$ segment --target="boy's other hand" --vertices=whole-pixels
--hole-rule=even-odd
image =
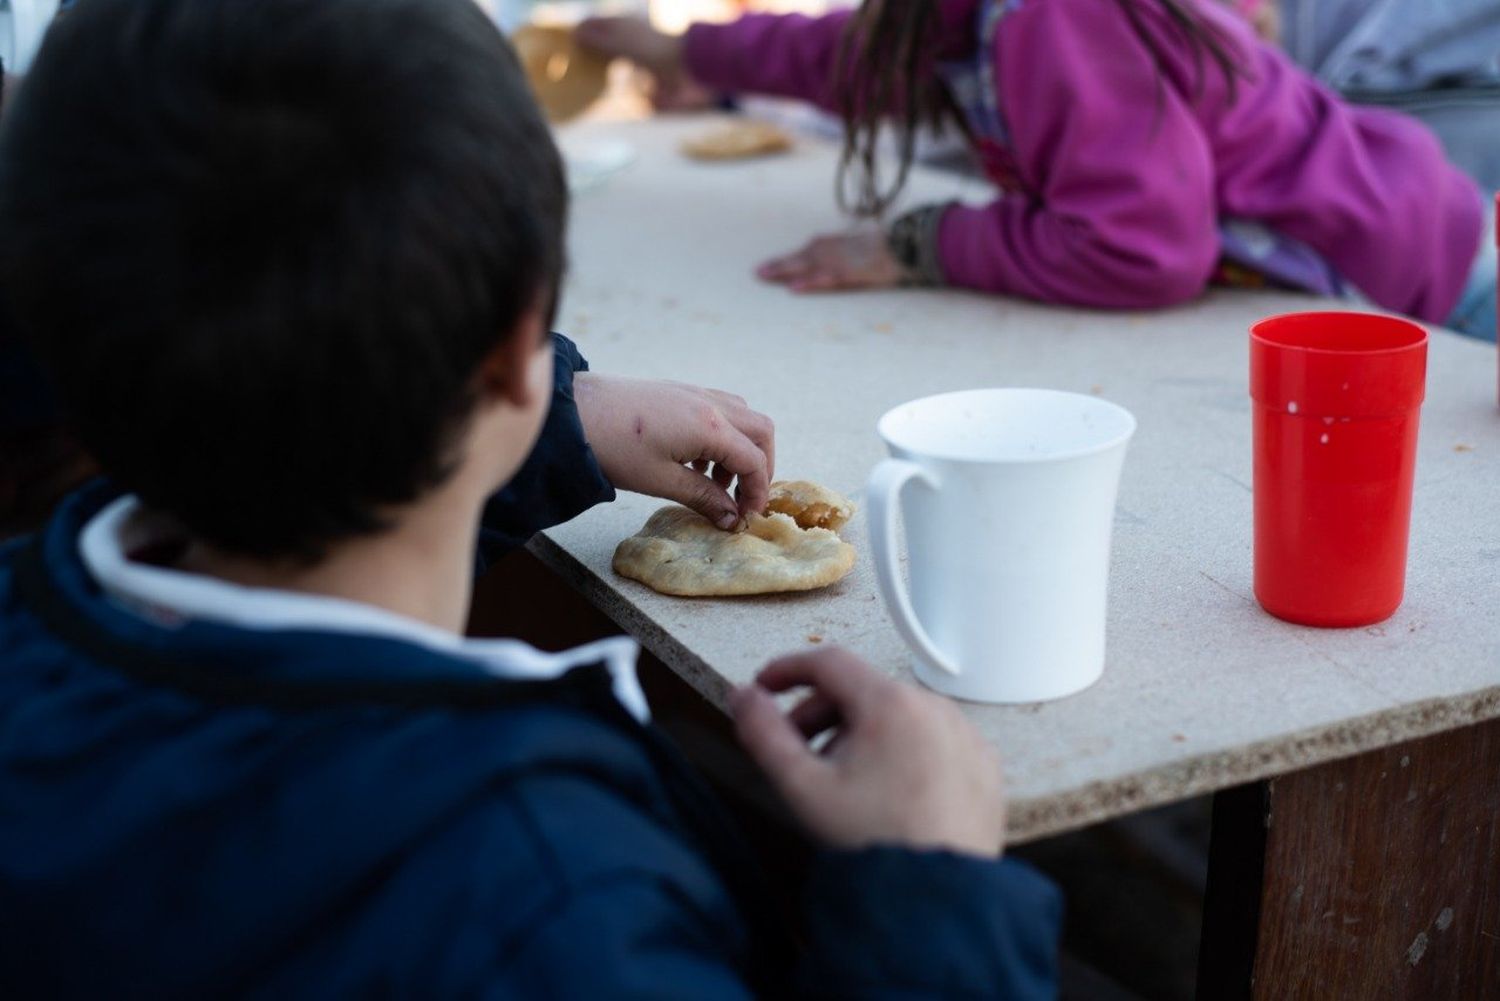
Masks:
[[[872,231],[818,236],[794,253],[766,261],[755,272],[762,280],[787,285],[794,293],[892,287],[900,284],[905,276],[903,269],[889,249],[883,232]]]
[[[749,408],[745,400],[732,394],[675,383],[579,373],[575,378],[575,396],[584,431],[606,477],[618,488],[674,500],[697,511],[725,530],[750,514],[762,512],[769,499],[769,484],[774,474],[774,428],[771,419]],[[734,496],[728,492],[737,479]]]
[[[999,757],[952,702],[882,675],[848,652],[830,647],[775,660],[762,671],[756,683],[736,691],[730,702],[739,738],[795,813],[814,835],[833,847],[854,849],[880,844],[944,849],[986,857],[998,856],[1004,839],[1004,802]],[[784,714],[770,694],[803,687],[811,690],[801,702]],[[830,730],[833,736],[816,751],[809,742]]]
[[[654,82],[651,96],[654,107],[662,111],[697,110],[711,105],[714,99],[708,91],[693,81],[685,69],[682,54],[682,37],[657,31],[644,18],[623,16],[585,18],[575,29],[575,39],[583,46],[607,57],[627,59],[650,74]]]

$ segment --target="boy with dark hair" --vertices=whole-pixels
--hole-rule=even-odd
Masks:
[[[773,460],[770,422],[727,393],[590,375],[572,344],[546,333],[563,274],[566,191],[559,159],[507,46],[468,0],[86,0],[55,28],[0,138],[0,244],[21,315],[84,443],[110,477],[70,499],[40,535],[0,550],[0,996],[363,994],[700,998],[765,994],[1034,997],[1050,994],[1059,900],[1043,879],[998,856],[1004,831],[998,762],[952,704],[885,679],[839,650],[782,659],[734,701],[738,734],[796,815],[827,848],[814,865],[798,961],[732,826],[648,722],[629,639],[616,638],[551,656],[517,642],[462,639],[477,545],[510,545],[627,487],[685,501],[724,526],[764,504]],[[787,714],[770,692],[813,690]],[[700,459],[728,474],[707,478],[683,465]],[[838,739],[816,754],[808,741],[836,727]]]

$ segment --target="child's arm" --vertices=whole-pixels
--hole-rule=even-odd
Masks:
[[[518,947],[496,950],[504,961],[478,993],[496,997],[612,998],[648,1001],[722,1001],[768,997],[791,999],[862,998],[1002,998],[1011,1001],[1049,1001],[1057,996],[1057,955],[1062,913],[1062,896],[1048,880],[1023,863],[880,846],[856,852],[822,852],[812,861],[803,898],[805,953],[788,983],[750,955],[746,931],[723,906],[712,911],[695,907],[691,895],[707,876],[698,870],[654,871],[648,865],[582,886],[534,924]],[[769,991],[756,981],[773,980]]]
[[[1192,106],[1171,82],[1162,79],[1151,55],[1114,0],[1077,0],[1068,4],[1042,1],[1017,8],[998,29],[996,58],[1004,112],[1022,177],[1032,191],[1007,194],[982,207],[954,206],[943,212],[935,228],[937,262],[947,283],[1052,302],[1112,308],[1155,308],[1192,298],[1205,288],[1219,253],[1213,155]],[[1204,57],[1208,100],[1216,100],[1212,61]]]
[[[598,503],[612,500],[617,487],[685,503],[725,529],[765,506],[774,469],[774,428],[769,418],[753,410],[739,396],[675,383],[593,375],[573,342],[554,333],[556,357],[553,400],[539,440],[522,468],[487,504],[483,520],[485,550],[490,554],[521,545],[536,532],[568,520]],[[737,478],[734,497],[728,489]]]
[[[670,96],[685,80],[710,90],[732,93],[748,92],[803,100],[836,112],[837,97],[832,78],[844,27],[852,12],[842,9],[823,16],[748,14],[729,24],[693,24],[684,36],[673,36],[656,31],[639,18],[609,17],[589,19],[578,26],[577,36],[582,43],[609,56],[625,57],[652,72],[660,91]]]
[[[764,511],[774,470],[774,426],[769,418],[751,409],[743,398],[724,392],[672,382],[579,373],[575,383],[575,396],[585,432],[606,477],[615,487],[673,500],[696,510],[725,530],[748,515]],[[736,494],[728,493],[733,480]]]
[[[804,828],[828,849],[817,859],[807,879],[804,906],[808,950],[798,985],[810,996],[972,997],[1053,998],[1062,901],[1055,887],[1022,864],[997,859],[1003,847],[1006,809],[1000,758],[952,701],[887,677],[847,651],[832,647],[774,660],[730,699],[737,737]],[[800,696],[788,710],[778,705],[772,694]]]
[[[559,334],[553,334],[555,359],[553,396],[543,428],[529,457],[509,482],[486,503],[481,526],[481,547],[488,557],[523,545],[538,531],[567,521],[593,506],[614,499],[615,492],[588,443],[574,397],[574,377],[589,367],[571,340]]]
[[[754,93],[807,101],[829,111],[838,111],[838,96],[834,75],[844,28],[853,11],[845,9],[817,17],[798,15],[748,14],[729,24],[694,23],[683,37],[682,55],[685,68],[693,80],[710,89],[733,93]]]
[[[754,911],[737,908],[697,847],[647,821],[636,802],[616,789],[563,770],[529,780],[525,790],[527,812],[554,822],[561,804],[572,826],[585,824],[625,857],[614,862],[603,849],[584,859],[558,851],[562,890],[526,929],[520,944],[499,949],[492,994],[508,995],[712,1000],[753,997],[1002,997],[1022,1001],[1054,997],[1062,898],[1048,881],[1020,863],[997,860],[1003,838],[1004,806],[998,757],[950,701],[888,678],[845,651],[823,648],[775,661],[731,700],[740,739],[808,832],[826,847],[812,862],[803,901],[806,953],[789,985],[774,953],[758,953]],[[771,693],[805,693],[791,710],[780,709]],[[830,730],[835,737],[815,749],[811,741]],[[545,826],[538,835],[549,846],[557,840]],[[739,861],[725,850],[724,865]]]
[[[1110,308],[1152,308],[1192,298],[1204,289],[1219,254],[1213,156],[1191,105],[1159,75],[1156,65],[1114,0],[1037,0],[1011,12],[999,31],[996,56],[1003,110],[1027,193],[1007,193],[985,206],[926,205],[895,221],[886,239],[875,233],[820,235],[798,251],[767,261],[757,270],[761,277],[803,291],[888,287],[902,281],[942,283],[1060,303]],[[1205,74],[1217,72],[1205,56]]]

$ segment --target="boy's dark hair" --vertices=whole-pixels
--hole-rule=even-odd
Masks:
[[[528,309],[550,307],[561,277],[567,194],[560,159],[511,50],[471,0],[83,0],[55,25],[6,122],[0,149],[0,255],[37,353],[54,375],[80,439],[112,477],[213,545],[240,554],[316,559],[329,542],[382,529],[381,509],[411,501],[446,479],[456,463],[456,441],[476,403],[480,363],[513,332]]]

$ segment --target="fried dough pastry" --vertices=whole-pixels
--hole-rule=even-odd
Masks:
[[[656,511],[638,534],[622,541],[614,553],[613,568],[615,572],[640,582],[661,593],[680,596],[735,596],[811,590],[827,586],[845,577],[855,561],[855,549],[827,528],[801,528],[789,514],[750,515],[743,532],[723,532],[698,513],[681,506],[669,506]]]
[[[726,124],[686,140],[681,145],[682,152],[691,158],[703,160],[731,160],[752,158],[786,151],[792,146],[790,137],[780,129],[768,123],[753,121],[745,121]]]
[[[799,481],[774,481],[770,486],[770,499],[767,506],[767,513],[780,513],[790,515],[801,528],[822,528],[837,531],[846,525],[855,512],[854,505],[841,495],[816,483]]]

